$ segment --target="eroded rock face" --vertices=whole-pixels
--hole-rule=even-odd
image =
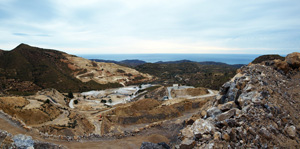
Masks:
[[[194,148],[200,147],[215,148],[228,148],[226,147],[236,148],[300,148],[300,139],[298,126],[300,122],[299,118],[300,100],[300,71],[294,67],[299,67],[297,54],[293,54],[287,57],[285,62],[277,60],[268,63],[268,65],[263,65],[266,63],[256,64],[252,64],[241,68],[238,74],[230,81],[224,84],[220,90],[220,95],[217,96],[215,104],[207,110],[207,116],[201,119],[195,120],[195,124],[185,127],[181,133],[181,139],[190,142],[195,141]]]

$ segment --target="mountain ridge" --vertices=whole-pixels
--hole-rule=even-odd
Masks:
[[[143,76],[146,80],[152,78],[149,76],[138,72],[129,68],[128,68],[114,64],[98,63],[74,56],[60,51],[35,47],[22,43],[12,50],[10,51],[2,51],[0,55],[0,70],[1,68],[0,76],[1,90],[4,91],[21,92],[25,89],[29,91],[27,88],[33,85],[32,91],[36,91],[36,87],[39,88],[55,88],[62,92],[77,91],[84,91],[96,89],[101,89],[113,87],[117,87],[130,82],[135,83],[131,81],[139,76]],[[118,77],[114,80],[111,80],[101,83],[94,76],[99,69],[111,74],[107,77],[113,78],[114,76]],[[81,73],[85,75],[87,69],[84,65],[91,65],[88,69],[95,72],[90,73],[85,77],[90,78],[84,81],[75,74]],[[80,66],[76,65],[76,61],[71,61],[75,59],[80,59],[84,61]],[[116,69],[121,69],[123,73],[118,73]],[[128,74],[132,72],[131,76],[127,76],[124,74]],[[104,70],[110,70],[115,72],[109,72]],[[139,80],[135,80],[135,82],[139,82]],[[23,81],[29,81],[27,83]],[[105,79],[105,75],[103,79]]]
[[[227,65],[239,68],[240,67],[245,65],[243,64],[229,64],[221,62],[209,61],[203,61],[199,62],[183,59],[184,60],[168,61],[159,61],[151,63],[153,64],[176,64],[189,62],[192,63],[198,63],[204,65]],[[136,59],[128,59],[120,61],[111,60],[97,59],[90,59],[90,60],[98,62],[105,62],[119,64],[131,67],[136,67],[140,65],[147,64],[145,63],[150,63],[152,62],[147,62],[142,60]]]

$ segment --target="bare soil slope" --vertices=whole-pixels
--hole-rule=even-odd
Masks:
[[[67,92],[71,91],[75,92],[79,92],[98,89],[103,89],[121,86],[125,84],[138,83],[153,80],[152,76],[141,73],[133,69],[121,66],[115,64],[94,62],[89,60],[78,57],[59,51],[34,47],[25,44],[21,44],[11,51],[3,51],[0,55],[0,92],[15,94],[20,94],[33,93],[41,89],[50,88],[54,88],[61,92]]]

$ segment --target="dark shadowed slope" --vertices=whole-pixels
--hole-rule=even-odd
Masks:
[[[82,91],[94,89],[101,89],[103,88],[119,86],[119,84],[99,84],[93,81],[85,82],[85,83],[75,78],[73,74],[74,70],[70,69],[68,66],[69,63],[67,58],[65,56],[66,53],[54,50],[45,49],[34,47],[25,44],[21,44],[14,49],[10,51],[0,51],[0,85],[0,89],[5,92],[18,93],[33,92],[39,89],[44,88],[55,88],[62,92],[74,91]]]

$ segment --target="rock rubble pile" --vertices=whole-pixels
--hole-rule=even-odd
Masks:
[[[220,90],[220,92],[214,102],[214,106],[203,112],[206,115],[200,114],[200,119],[188,121],[187,126],[183,129],[179,135],[181,142],[176,148],[267,148],[300,148],[300,122],[299,118],[300,106],[300,74],[299,70],[300,58],[300,53],[292,53],[285,58],[285,61],[277,60],[265,61],[259,64],[250,64],[241,68],[236,76],[230,81],[224,84]]]
[[[41,148],[56,149],[64,149],[65,147],[58,145],[50,143],[33,140],[31,136],[28,136],[20,134],[14,136],[6,131],[0,130],[0,148],[10,148],[27,149]]]

